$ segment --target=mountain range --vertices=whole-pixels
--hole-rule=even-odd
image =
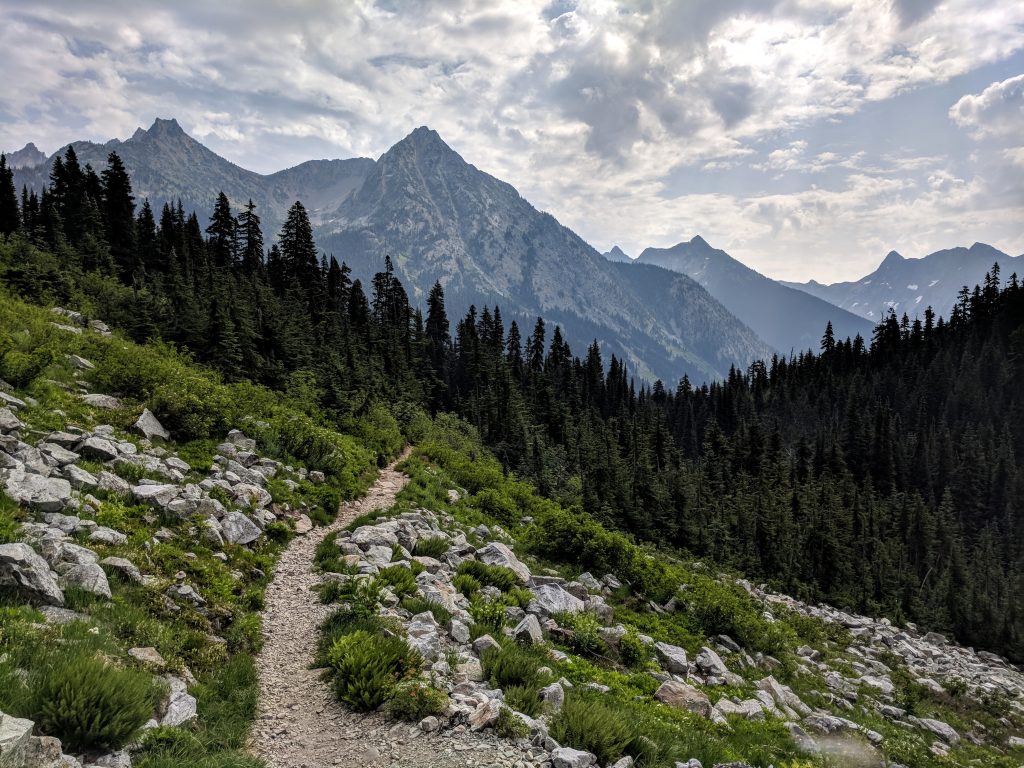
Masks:
[[[685,373],[697,382],[720,378],[732,367],[777,353],[816,347],[830,319],[837,336],[870,335],[872,316],[837,308],[824,293],[835,286],[781,284],[764,277],[698,237],[667,249],[648,249],[634,262],[618,246],[603,255],[548,213],[537,210],[510,185],[469,164],[431,129],[421,126],[376,159],[312,160],[272,174],[259,174],[231,163],[188,135],[174,119],[157,119],[148,130],[140,128],[127,140],[72,143],[80,162],[101,171],[110,152],[118,152],[128,169],[137,199],[148,198],[155,210],[176,199],[205,220],[220,190],[239,208],[252,198],[270,239],[276,235],[290,205],[301,199],[309,212],[319,248],[349,264],[354,277],[367,282],[389,254],[413,301],[422,305],[435,280],[444,284],[450,315],[460,316],[472,305],[500,305],[506,318],[519,320],[524,336],[531,332],[536,316],[560,328],[578,355],[596,338],[604,351],[621,357],[641,378],[675,381]],[[43,188],[56,155],[47,157],[31,144],[9,155],[17,187]]]
[[[987,244],[975,243],[969,247],[958,247],[938,251],[921,258],[909,259],[894,251],[889,252],[876,270],[857,281],[822,284],[812,280],[806,283],[785,282],[781,284],[806,292],[876,323],[885,317],[891,308],[901,315],[905,312],[912,318],[922,314],[929,305],[940,315],[948,315],[962,286],[972,287],[982,282],[985,274],[998,262],[1003,276],[1007,277],[1024,264],[1024,256],[1013,257]]]
[[[722,250],[714,248],[699,236],[668,248],[646,248],[634,263],[656,265],[689,276],[705,288],[733,314],[755,331],[774,348],[785,353],[818,348],[827,324],[831,321],[836,338],[862,336],[869,340],[874,326],[871,322],[816,297],[779,283],[746,266]]]

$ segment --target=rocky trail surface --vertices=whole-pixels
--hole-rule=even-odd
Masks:
[[[379,714],[361,715],[348,710],[336,700],[329,684],[320,679],[320,671],[311,669],[321,624],[333,608],[321,603],[314,589],[321,579],[312,567],[317,544],[361,515],[391,505],[408,480],[393,464],[383,470],[368,494],[359,500],[344,503],[335,522],[295,539],[279,559],[272,582],[267,591],[264,624],[265,645],[257,661],[260,681],[260,708],[251,739],[251,750],[274,768],[319,768],[323,766],[386,766],[448,768],[468,766],[514,766],[521,763],[520,750],[490,734],[426,734],[414,723],[397,722]]]

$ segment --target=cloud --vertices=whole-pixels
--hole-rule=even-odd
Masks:
[[[74,0],[0,0],[0,66],[5,84],[0,109],[0,148],[16,148],[30,139],[49,152],[71,139],[125,137],[157,116],[175,117],[196,137],[238,164],[264,173],[322,156],[377,156],[416,126],[428,123],[472,163],[513,184],[528,198],[600,246],[620,241],[629,251],[676,241],[683,230],[714,233],[757,265],[795,277],[822,261],[850,271],[872,259],[873,240],[893,240],[907,227],[934,233],[915,242],[945,244],[926,217],[944,214],[928,183],[928,174],[946,170],[973,190],[982,209],[996,204],[963,168],[884,144],[884,136],[865,137],[861,146],[820,146],[809,132],[921,87],[939,84],[1024,50],[1024,4],[1003,0],[798,0],[716,0],[616,2],[609,0],[382,0],[202,3],[195,0],[155,6],[130,0],[83,4]],[[736,186],[697,194],[670,182],[676,176],[708,183],[704,174],[734,174]],[[897,177],[915,182],[910,188],[889,186]],[[879,210],[906,217],[886,220]]]
[[[967,94],[960,99],[950,108],[949,116],[959,126],[969,131],[975,138],[998,137],[1019,137],[1024,134],[1024,74],[991,84],[979,94]]]

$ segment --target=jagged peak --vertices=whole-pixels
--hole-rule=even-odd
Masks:
[[[880,268],[897,264],[904,262],[906,259],[901,254],[894,250],[891,250],[885,257],[880,265]]]
[[[698,234],[693,237],[688,243],[692,246],[706,248],[711,248],[710,244],[701,236]]]

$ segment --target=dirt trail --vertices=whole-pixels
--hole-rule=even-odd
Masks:
[[[319,542],[363,513],[392,505],[409,478],[394,469],[394,463],[382,471],[365,498],[343,504],[336,521],[293,540],[280,559],[267,592],[263,624],[265,644],[257,661],[260,683],[260,707],[250,740],[250,751],[266,760],[270,768],[320,768],[324,766],[401,766],[405,768],[451,768],[480,765],[521,766],[521,753],[515,748],[475,734],[424,735],[414,724],[396,723],[377,714],[359,715],[346,709],[334,699],[329,685],[319,679],[319,672],[309,669],[315,653],[319,626],[332,608],[321,603],[313,589],[320,579],[313,569],[314,555]]]

